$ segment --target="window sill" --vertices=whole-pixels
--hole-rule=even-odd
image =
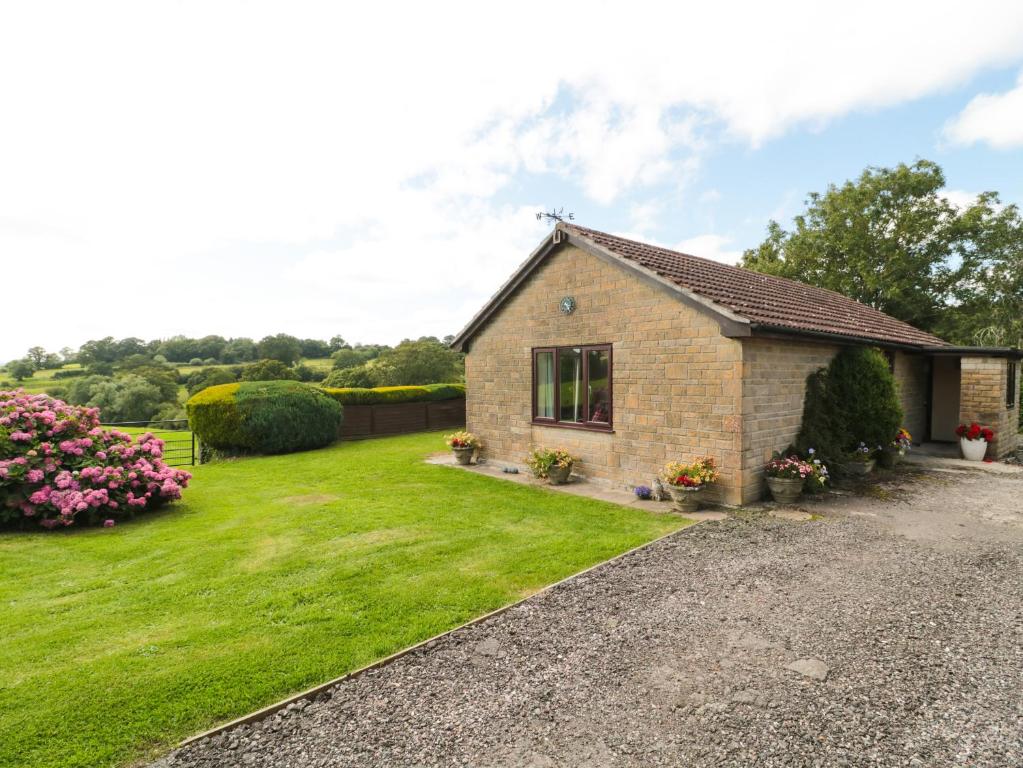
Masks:
[[[615,429],[610,425],[605,425],[581,423],[559,422],[534,419],[530,422],[534,426],[538,426],[562,429],[596,432],[608,434],[613,434]]]

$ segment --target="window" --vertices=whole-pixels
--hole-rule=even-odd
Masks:
[[[579,345],[579,346],[533,349],[533,418],[534,422],[594,429],[610,430],[612,422],[612,361],[610,345]]]
[[[1016,404],[1017,382],[1017,378],[1018,364],[1011,360],[1007,360],[1007,367],[1006,407],[1010,409],[1014,408]]]

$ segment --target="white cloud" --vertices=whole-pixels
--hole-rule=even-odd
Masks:
[[[964,210],[974,204],[977,199],[977,194],[962,190],[946,188],[939,193],[950,203],[959,210]]]
[[[740,261],[742,256],[742,250],[728,247],[732,242],[732,238],[715,234],[703,234],[683,240],[671,248],[684,253],[734,265]]]
[[[98,3],[8,4],[0,18],[0,259],[8,271],[40,273],[61,291],[59,298],[19,285],[5,286],[5,315],[22,321],[0,337],[0,360],[20,353],[34,342],[56,347],[101,335],[260,334],[276,331],[385,341],[455,331],[539,241],[526,180],[547,181],[588,197],[599,210],[657,183],[681,189],[696,172],[707,148],[727,138],[755,147],[798,124],[819,124],[856,110],[899,103],[963,82],[981,69],[1020,59],[1023,6],[1003,3],[961,14],[959,4],[829,6],[797,2],[786,8],[741,3],[683,7],[635,3],[625,12],[615,5],[522,3],[501,6],[464,3],[392,6],[316,3]],[[651,226],[653,213],[640,211],[630,227]],[[114,307],[95,309],[108,296]]]
[[[654,228],[664,209],[664,202],[657,200],[647,200],[640,202],[635,202],[630,205],[629,214],[630,227],[636,231],[645,232]]]
[[[1021,72],[1015,88],[1000,94],[981,94],[973,98],[957,116],[946,124],[943,133],[946,139],[955,144],[972,144],[982,142],[998,149],[1008,149],[1023,146],[1023,72]]]

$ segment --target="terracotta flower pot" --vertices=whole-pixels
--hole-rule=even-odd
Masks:
[[[973,440],[963,437],[960,440],[961,451],[964,459],[971,461],[981,461],[985,458],[988,442],[982,438]]]
[[[548,479],[550,484],[555,485],[561,485],[567,483],[572,471],[572,463],[565,466],[561,466],[555,465],[550,468],[548,472]]]
[[[673,502],[673,510],[684,513],[697,511],[699,507],[699,492],[703,490],[703,486],[692,487],[678,486],[666,483],[664,487],[668,490]]]
[[[767,484],[775,502],[783,504],[791,504],[798,500],[802,492],[805,481],[803,478],[794,478],[766,477]]]
[[[472,447],[451,447],[458,464],[463,465],[469,465],[470,463],[475,449]]]

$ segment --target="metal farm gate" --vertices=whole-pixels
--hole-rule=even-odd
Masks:
[[[151,431],[155,436],[164,441],[163,459],[168,466],[175,467],[195,466],[198,453],[196,439],[190,429],[186,419],[178,420],[121,422],[102,423],[101,427],[118,428],[135,436]]]

